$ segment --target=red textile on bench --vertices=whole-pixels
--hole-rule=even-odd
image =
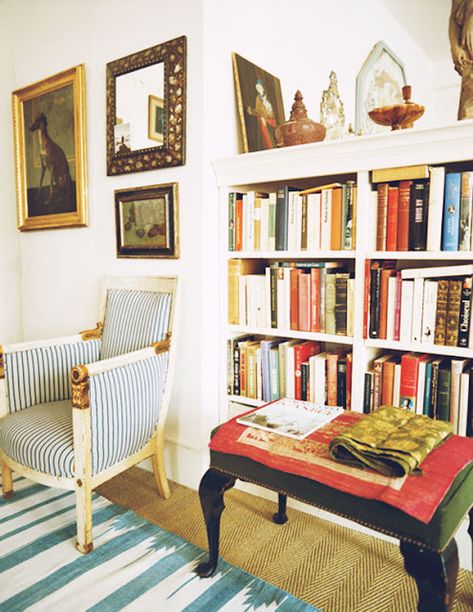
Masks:
[[[473,439],[455,435],[448,439],[428,455],[421,465],[422,474],[398,478],[388,478],[370,469],[352,468],[335,461],[329,456],[328,447],[330,440],[344,429],[364,417],[361,413],[347,412],[303,440],[298,440],[238,424],[235,418],[219,427],[209,445],[211,450],[223,453],[243,456],[277,470],[305,477],[333,488],[359,497],[381,501],[399,509],[424,523],[429,522],[459,472],[473,460]]]

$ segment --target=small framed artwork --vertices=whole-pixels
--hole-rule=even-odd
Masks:
[[[148,114],[148,138],[162,144],[164,141],[164,101],[162,97],[153,95],[149,95]]]
[[[118,258],[179,258],[178,211],[178,183],[169,183],[135,188],[116,190],[115,195],[117,253]]]
[[[280,80],[237,54],[233,52],[232,56],[235,88],[241,135],[241,149],[243,153],[273,148],[276,147],[275,128],[285,122]]]
[[[391,128],[375,124],[369,117],[368,112],[374,108],[403,103],[402,88],[406,83],[404,64],[384,42],[380,41],[374,47],[365,61],[357,76],[356,83],[356,110],[355,125],[357,133],[361,130],[362,134],[371,134],[387,131]]]
[[[18,219],[18,227],[22,231],[87,225],[87,205],[86,201],[87,185],[86,159],[85,106],[85,74],[84,65],[80,65],[13,92],[13,111]]]

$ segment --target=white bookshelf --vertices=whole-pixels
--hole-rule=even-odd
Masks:
[[[252,153],[216,160],[213,164],[220,192],[220,245],[221,249],[220,284],[222,298],[220,312],[220,362],[221,420],[226,420],[228,401],[243,403],[248,406],[261,405],[257,401],[238,396],[227,396],[227,339],[244,332],[277,337],[311,339],[351,346],[353,355],[352,384],[352,406],[354,410],[362,410],[364,386],[364,376],[368,363],[381,353],[389,350],[422,352],[455,357],[473,358],[473,349],[369,339],[363,339],[364,269],[366,259],[386,259],[404,262],[409,267],[426,265],[430,262],[473,262],[473,253],[469,251],[449,252],[405,252],[375,251],[373,221],[370,217],[371,195],[370,170],[421,164],[444,164],[473,160],[473,119],[451,125],[425,129],[412,129],[372,136],[348,138],[340,141],[332,141]],[[253,328],[227,324],[227,261],[232,258],[271,260],[342,260],[354,262],[355,281],[354,310],[354,333],[352,338],[337,335],[319,334],[290,330]],[[228,251],[228,195],[229,191],[262,190],[274,190],[276,186],[299,181],[306,185],[330,182],[331,177],[355,176],[358,189],[356,247],[355,251],[270,251],[258,252]]]

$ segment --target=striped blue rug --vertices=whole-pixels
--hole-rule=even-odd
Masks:
[[[85,557],[75,550],[75,498],[74,493],[48,488],[18,477],[15,482],[15,496],[10,500],[0,499],[0,612],[13,612],[25,610],[99,611],[134,610],[173,611],[257,611],[304,612],[315,609],[283,591],[221,560],[214,576],[201,580],[193,570],[206,555],[204,551],[178,536],[168,532],[96,494],[93,499],[94,551]]]

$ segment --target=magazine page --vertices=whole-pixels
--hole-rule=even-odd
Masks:
[[[251,413],[236,419],[240,424],[262,429],[293,438],[302,439],[323,426],[344,412],[343,408],[328,406],[318,406],[306,401],[283,398],[264,406]]]

